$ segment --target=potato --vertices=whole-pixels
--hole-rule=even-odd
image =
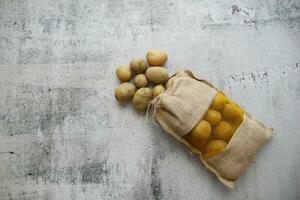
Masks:
[[[142,111],[146,111],[147,108],[152,98],[152,89],[145,87],[138,89],[134,94],[132,100],[133,107],[137,110]]]
[[[225,121],[221,121],[218,125],[216,125],[214,132],[214,136],[217,140],[218,139],[225,141],[229,141],[234,133],[234,130],[230,123],[229,123]]]
[[[194,140],[198,142],[204,141],[208,139],[210,137],[211,131],[211,127],[209,123],[205,120],[201,120],[191,132],[189,135],[189,140]]]
[[[203,153],[203,158],[206,159],[207,159],[221,152],[226,148],[227,144],[227,143],[221,140],[213,140],[209,142],[205,147]]]
[[[117,67],[116,71],[116,75],[118,79],[122,82],[125,82],[130,80],[132,76],[132,75],[129,65],[121,65]]]
[[[135,78],[134,82],[137,88],[146,87],[148,85],[148,81],[145,75],[143,74],[138,74]]]
[[[209,109],[206,113],[204,117],[204,119],[208,121],[211,125],[215,125],[219,123],[221,121],[222,117],[221,118],[221,113],[213,109]]]
[[[165,68],[157,67],[151,67],[147,69],[146,73],[146,77],[147,77],[149,81],[153,82],[155,84],[164,84],[167,80],[168,82],[169,77],[168,72]]]
[[[226,103],[222,111],[222,113],[223,117],[230,118],[235,118],[239,116],[241,112],[237,106],[230,104]]]
[[[195,147],[201,151],[205,145],[206,144],[206,140],[202,141],[190,140],[189,138],[188,141],[191,145]]]
[[[147,61],[150,66],[161,66],[165,64],[168,58],[167,54],[166,52],[159,49],[149,49],[146,55],[146,57]]]
[[[223,108],[225,105],[226,101],[226,97],[220,92],[218,92],[215,97],[212,103],[211,108],[216,109],[214,110],[219,110],[223,109]]]
[[[152,92],[153,96],[154,97],[155,97],[159,95],[160,94],[165,91],[165,87],[161,84],[157,85],[153,88],[153,94]]]
[[[135,92],[136,88],[134,84],[127,82],[125,82],[121,84],[115,89],[115,97],[117,100],[122,102],[127,101],[132,97]]]
[[[142,59],[138,58],[135,58],[131,60],[130,64],[130,68],[133,73],[136,74],[144,73],[146,71],[147,67],[148,67],[146,62]]]

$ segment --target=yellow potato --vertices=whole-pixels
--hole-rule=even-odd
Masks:
[[[152,89],[145,87],[138,89],[134,94],[132,100],[133,107],[137,110],[142,111],[146,111],[147,108],[152,98]]]
[[[196,142],[204,141],[209,138],[209,137],[211,133],[211,127],[209,123],[205,120],[201,120],[191,132],[190,134],[189,132],[188,139],[190,141],[198,141]]]
[[[235,133],[235,131],[241,124],[243,120],[243,117],[242,116],[238,116],[238,117],[233,119],[229,119],[227,120],[231,125],[234,131]]]
[[[148,81],[145,75],[143,74],[137,74],[139,75],[135,76],[134,82],[137,88],[146,87],[148,85]]]
[[[204,118],[206,120],[212,125],[214,125],[218,124],[221,120],[222,118],[220,112],[217,111],[213,109],[209,109],[205,115]]]
[[[222,116],[228,118],[236,118],[241,114],[240,110],[237,106],[232,104],[226,103],[222,111]]]
[[[116,75],[118,79],[122,82],[125,82],[130,80],[132,76],[132,75],[129,65],[121,65],[117,67],[116,71]]]
[[[209,142],[205,147],[203,153],[203,158],[206,159],[210,158],[223,151],[226,147],[227,143],[221,140],[213,140]]]
[[[220,110],[224,108],[223,107],[225,106],[226,101],[226,97],[220,92],[218,92],[215,97],[211,105],[211,109],[212,108],[216,110]]]
[[[168,57],[166,52],[159,49],[149,49],[146,55],[146,58],[149,65],[154,66],[161,66],[165,64],[168,58]]]
[[[169,77],[168,72],[165,68],[159,67],[151,67],[147,69],[146,74],[147,79],[155,84],[164,84],[167,80],[168,82]]]
[[[205,139],[204,141],[202,141],[190,140],[187,136],[187,141],[193,146],[195,147],[201,151],[205,145],[206,143]]]
[[[146,71],[147,67],[148,67],[146,62],[142,59],[138,58],[135,58],[131,60],[130,64],[130,68],[133,73],[136,74],[144,73]]]
[[[123,82],[125,83],[121,83],[115,90],[115,98],[119,101],[123,101],[121,102],[127,101],[132,97],[136,89],[135,85],[131,83],[127,82]]]
[[[214,136],[217,140],[218,139],[225,141],[229,141],[234,133],[234,130],[230,123],[229,123],[225,121],[221,121],[218,125],[217,124],[214,130]]]
[[[160,94],[165,91],[165,87],[161,84],[157,85],[153,88],[153,94],[152,92],[153,96],[154,97],[155,97],[159,95]]]

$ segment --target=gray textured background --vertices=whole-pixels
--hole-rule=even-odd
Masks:
[[[0,199],[183,199],[232,199],[276,199],[295,200],[300,198],[300,134],[300,4],[299,0],[279,1],[272,0],[228,1],[206,0],[202,1],[188,0],[129,1],[63,0],[50,1],[26,0],[0,0],[0,185]],[[130,105],[121,106],[114,100],[113,91],[118,83],[114,75],[116,65],[129,62],[130,58],[144,55],[147,48],[156,47],[167,50],[169,54],[168,70],[173,73],[177,67],[187,66],[202,78],[208,79],[225,92],[255,117],[276,129],[275,135],[259,152],[254,162],[237,182],[235,190],[226,189],[200,162],[197,157],[188,153],[185,147],[166,134],[155,124],[134,111]]]

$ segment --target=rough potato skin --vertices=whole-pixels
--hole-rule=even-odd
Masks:
[[[138,58],[133,58],[130,63],[130,67],[131,71],[135,74],[139,74],[143,73],[147,70],[148,66],[146,62],[147,61],[142,60],[144,59]]]
[[[165,64],[167,62],[168,56],[166,52],[159,49],[149,49],[146,55],[146,57],[147,61],[150,66],[161,66]]]
[[[135,92],[136,88],[134,84],[127,82],[125,82],[121,84],[115,89],[115,97],[118,101],[123,102],[130,100],[130,99],[133,95]]]
[[[154,97],[155,97],[159,95],[163,92],[165,91],[165,87],[161,84],[157,85],[153,88],[153,94],[152,92],[153,96]]]
[[[145,87],[138,89],[133,96],[132,101],[133,107],[137,110],[142,111],[146,111],[147,108],[152,98],[152,89]]]
[[[143,74],[138,74],[135,78],[134,82],[137,88],[146,87],[148,85],[148,81],[145,75]]]
[[[130,80],[132,76],[132,75],[129,65],[119,65],[116,70],[116,75],[118,79],[122,82],[125,82]]]
[[[155,84],[163,84],[168,81],[169,77],[168,72],[165,68],[160,67],[156,67],[155,65],[155,67],[151,67],[147,69],[146,74],[146,78],[147,76],[148,80]]]

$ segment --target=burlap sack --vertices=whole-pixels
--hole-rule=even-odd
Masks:
[[[251,161],[254,155],[261,145],[272,135],[272,128],[267,128],[261,123],[251,118],[249,114],[245,114],[241,125],[235,132],[233,136],[224,151],[206,160],[203,159],[199,150],[191,145],[182,138],[191,131],[203,117],[211,104],[217,92],[217,89],[207,81],[198,79],[194,76],[190,70],[180,70],[170,78],[170,87],[163,93],[154,99],[153,98],[152,104],[154,108],[154,117],[155,119],[165,131],[172,135],[187,146],[192,152],[199,154],[201,160],[207,168],[217,175],[220,181],[230,188],[234,188],[234,182],[245,170]]]

